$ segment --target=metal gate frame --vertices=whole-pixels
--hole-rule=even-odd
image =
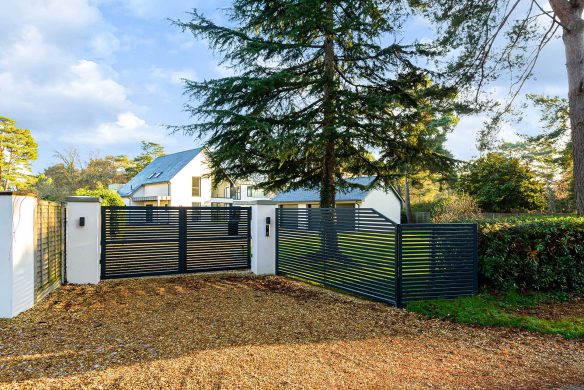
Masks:
[[[101,279],[107,279],[135,277],[169,275],[230,270],[246,270],[251,268],[251,207],[188,207],[166,206],[159,207],[151,206],[102,206],[101,211]],[[177,242],[176,260],[178,265],[175,269],[161,270],[149,272],[129,272],[114,274],[108,271],[108,245],[118,244],[139,245],[160,245],[166,243],[171,244]],[[165,231],[165,238],[158,239],[154,238],[123,240],[125,239],[111,239],[111,234],[108,235],[108,228],[111,228],[111,216],[113,211],[124,211],[131,215],[133,211],[137,211],[138,217],[145,217],[145,224],[151,226],[162,225],[176,228],[176,233]],[[221,253],[220,244],[234,241],[245,242],[245,265],[238,264],[230,265],[226,262],[222,264],[217,256]],[[189,243],[201,242],[213,246],[206,267],[204,258],[195,269],[189,269]],[[223,232],[218,229],[221,219],[213,221],[214,217],[220,216],[228,215],[227,223],[222,225],[227,229]],[[207,227],[212,231],[208,234],[196,235],[196,227],[203,228]],[[161,222],[154,222],[159,220],[162,212],[171,213]],[[126,221],[124,233],[130,232],[132,228],[131,224]],[[240,234],[240,226],[243,221],[244,225],[244,234]],[[167,263],[175,259],[171,256],[166,258]]]
[[[451,298],[476,295],[478,291],[478,265],[477,224],[461,223],[429,224],[397,224],[370,208],[345,209],[323,208],[277,208],[276,213],[276,273],[328,286],[354,294],[402,307],[408,302],[419,300],[441,298]]]

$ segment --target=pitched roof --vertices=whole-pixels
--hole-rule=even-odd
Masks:
[[[302,189],[293,190],[282,192],[275,196],[272,200],[283,203],[292,202],[320,202],[320,195],[318,190]],[[363,190],[355,188],[347,191],[337,190],[336,197],[336,201],[363,201],[364,199],[372,190]],[[374,177],[359,177],[351,179],[347,181],[357,184],[367,186],[374,180]],[[391,187],[392,192],[401,200],[401,196],[397,193],[393,187]]]
[[[170,181],[175,175],[199,154],[203,148],[198,148],[167,155],[156,158],[133,178],[121,188],[117,192],[122,196],[129,196],[143,185]]]

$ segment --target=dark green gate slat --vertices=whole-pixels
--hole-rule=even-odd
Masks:
[[[250,269],[250,231],[251,207],[242,207],[217,208],[213,207],[155,207],[133,206],[126,207],[106,206],[102,208],[102,254],[101,277],[104,279],[227,270]]]
[[[278,208],[276,214],[276,257],[278,274],[296,277],[329,286],[355,294],[401,306],[409,301],[438,298],[448,298],[477,294],[477,224],[419,224],[397,225],[372,209]]]
[[[402,255],[402,298],[404,303],[417,300],[441,298],[450,298],[476,294],[478,289],[477,280],[477,224],[403,224],[400,243]]]
[[[296,209],[280,208],[276,210],[277,274],[292,276],[329,286],[358,295],[385,302],[395,304],[395,235],[396,225],[373,209],[350,209],[300,208]]]

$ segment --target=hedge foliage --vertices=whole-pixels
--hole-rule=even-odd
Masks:
[[[97,188],[93,189],[80,188],[75,191],[74,195],[81,196],[91,196],[98,197],[102,199],[102,206],[123,206],[124,203],[121,197],[116,191],[108,189],[100,184],[99,183]]]
[[[498,220],[479,221],[479,277],[483,286],[498,290],[519,290],[560,291],[584,293],[584,218],[572,217],[532,217],[528,218],[514,218]]]

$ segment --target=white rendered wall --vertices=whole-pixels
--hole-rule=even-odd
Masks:
[[[252,218],[251,221],[251,270],[254,274],[261,275],[272,275],[276,273],[276,237],[275,212],[277,204],[268,200],[258,200],[256,201],[235,201],[236,206],[251,207]],[[266,218],[270,217],[270,233],[268,237],[266,234]]]
[[[375,189],[370,192],[365,198],[361,205],[361,207],[374,209],[397,224],[401,223],[401,202],[400,200],[393,191],[384,192],[383,190]]]
[[[146,197],[153,196],[168,196],[169,194],[169,183],[165,182],[164,183],[148,184],[147,183],[144,187],[143,185],[144,191],[144,195],[142,195]],[[140,196],[138,195],[132,195],[135,196]]]
[[[83,197],[69,197],[67,200],[67,224],[66,229],[67,233],[66,248],[67,253],[66,270],[66,274],[67,282],[73,284],[97,284],[100,280],[100,260],[101,214],[101,202],[99,198]],[[85,226],[80,226],[80,218],[85,217]]]
[[[247,184],[243,184],[245,185],[241,185],[241,200],[244,201],[264,200],[269,200],[270,196],[254,197],[252,197],[248,196],[247,191],[248,191],[248,187],[253,187],[253,185]]]
[[[145,195],[145,186],[141,186],[141,187],[136,190],[136,191],[132,193],[131,197],[144,197]]]
[[[0,195],[0,318],[11,318],[28,309],[34,305],[34,221],[37,201],[35,197],[18,195]]]
[[[0,228],[0,318],[12,318],[12,276],[13,272],[12,267],[12,227],[13,223],[12,196],[0,196]]]
[[[201,152],[173,177],[170,182],[171,184],[170,192],[171,200],[171,206],[192,206],[192,202],[199,202],[203,206],[210,206],[211,200],[211,179],[208,177],[203,177],[209,173],[205,155]],[[197,197],[192,197],[192,177],[201,177],[201,196]]]

